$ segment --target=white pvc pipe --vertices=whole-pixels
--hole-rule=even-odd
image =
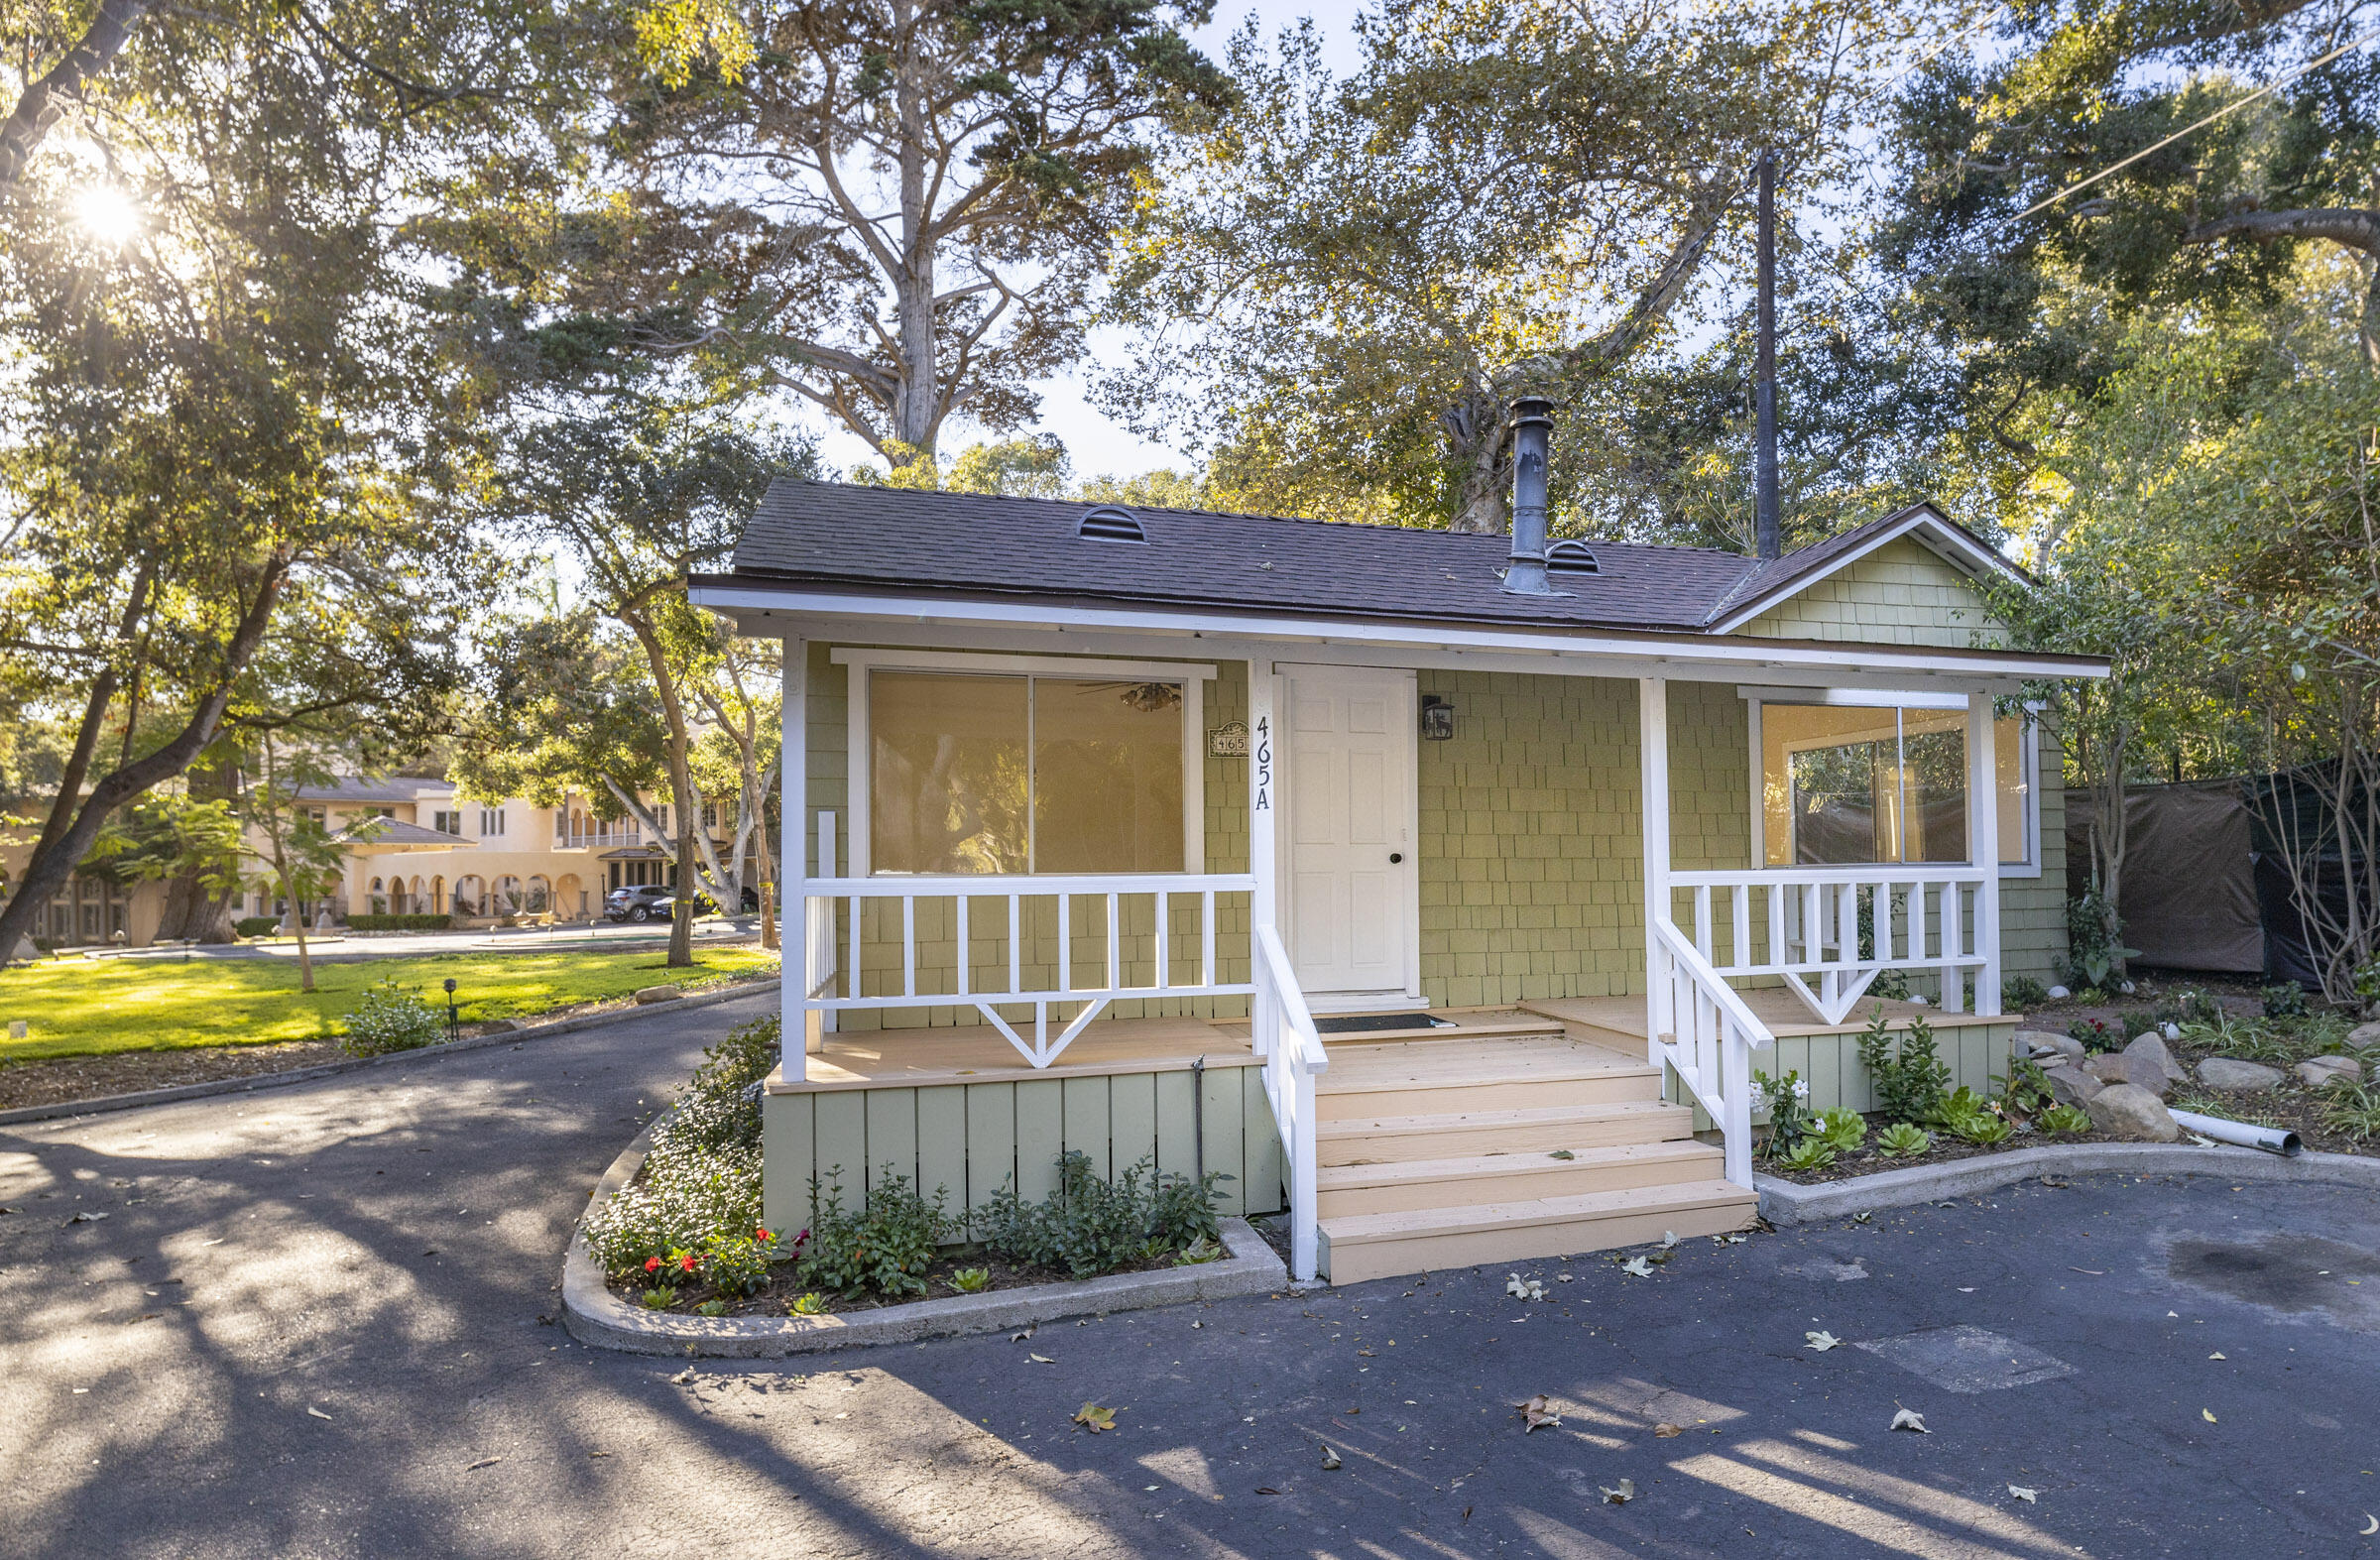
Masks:
[[[2224,1143],[2254,1148],[2286,1156],[2295,1156],[2303,1152],[2302,1142],[2294,1131],[2248,1125],[2179,1110],[2170,1113],[2179,1128]]]

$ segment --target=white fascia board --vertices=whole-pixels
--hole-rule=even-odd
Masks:
[[[1179,640],[1199,641],[1198,655],[1235,660],[1257,654],[1377,665],[1434,666],[1613,677],[1666,676],[1685,680],[1741,681],[1749,671],[1764,679],[1830,686],[1908,687],[1913,679],[1938,685],[2011,693],[2023,679],[2106,676],[2105,668],[2075,665],[2063,659],[2000,651],[1947,654],[1925,647],[1809,644],[1784,641],[1595,632],[1551,633],[1530,629],[1236,615],[1228,612],[1116,606],[1058,607],[1022,602],[861,596],[738,585],[694,587],[691,602],[732,619],[747,636],[830,639],[851,643],[1047,651],[1056,635],[1068,653],[1180,656]]]
[[[1926,506],[1830,562],[1827,566],[1795,581],[1791,588],[1773,596],[1764,596],[1717,621],[1710,632],[1726,635],[1898,540],[1914,537],[1961,572],[1977,579],[1993,576],[2014,577],[2015,567],[1998,553],[1980,545]]]

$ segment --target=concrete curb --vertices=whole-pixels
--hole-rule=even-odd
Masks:
[[[771,976],[700,991],[671,1003],[630,1007],[378,1056],[353,1058],[301,1068],[110,1096],[0,1111],[0,1126],[86,1116],[208,1097],[291,1085],[370,1067],[429,1060],[461,1052],[598,1027],[659,1013],[710,1006],[779,987],[779,977]]]
[[[1073,1317],[1281,1291],[1289,1284],[1284,1262],[1244,1220],[1233,1218],[1220,1221],[1228,1256],[1216,1262],[987,1293],[916,1301],[853,1315],[713,1318],[643,1310],[614,1295],[576,1229],[565,1260],[562,1287],[564,1326],[581,1343],[630,1353],[690,1358],[762,1359],[996,1331]],[[649,1150],[653,1128],[647,1127],[613,1162],[599,1181],[586,1211],[591,1214],[631,1181]]]
[[[1808,1187],[1763,1175],[1755,1178],[1761,1215],[1777,1226],[1817,1223],[1871,1210],[1900,1207],[1998,1189],[2047,1173],[2078,1174],[2101,1172],[2211,1175],[2232,1180],[2329,1182],[2380,1191],[2380,1156],[2311,1152],[2292,1158],[2234,1146],[2202,1147],[2191,1144],[2088,1142],[2033,1147],[1927,1166],[1912,1166]]]

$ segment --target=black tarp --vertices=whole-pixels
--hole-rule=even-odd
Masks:
[[[2128,786],[2125,800],[2128,843],[2117,908],[2126,945],[2139,951],[2138,963],[2162,968],[2252,975],[2266,970],[2268,921],[2260,906],[2259,883],[2252,858],[2250,821],[2238,780]],[[2067,812],[2069,894],[2080,897],[2089,886],[2092,862],[2087,838],[2094,798],[2080,790],[2069,794]]]

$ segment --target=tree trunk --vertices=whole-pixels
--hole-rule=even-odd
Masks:
[[[935,237],[931,234],[932,212],[928,210],[923,148],[926,133],[917,75],[917,22],[913,5],[897,0],[892,10],[902,57],[893,61],[895,102],[900,140],[898,159],[902,272],[894,281],[900,377],[894,420],[897,438],[914,452],[910,458],[920,465],[932,465],[939,419],[936,404],[936,331],[933,305]]]
[[[192,867],[178,874],[166,883],[165,903],[157,936],[160,941],[189,940],[211,945],[230,943],[234,939],[230,903],[239,891],[236,881],[229,887],[211,890],[203,881],[205,873]],[[236,758],[226,755],[209,762],[203,757],[187,771],[187,789],[193,800],[233,800],[238,794],[239,771]]]
[[[694,962],[691,951],[691,894],[699,887],[693,831],[698,825],[699,800],[691,780],[688,729],[682,700],[665,650],[644,610],[631,605],[615,614],[632,629],[646,653],[668,729],[667,766],[676,813],[675,868],[676,876],[671,934],[666,963],[671,968],[690,967]]]
[[[5,905],[0,905],[0,950],[13,950],[29,932],[34,915],[58,894],[90,850],[110,813],[189,766],[217,735],[235,680],[242,674],[262,641],[286,579],[292,555],[286,544],[269,556],[254,600],[246,609],[225,650],[215,685],[200,698],[181,731],[149,754],[108,774],[75,805],[81,779],[70,763],[42,838]],[[76,753],[85,763],[107,700],[96,687]]]

